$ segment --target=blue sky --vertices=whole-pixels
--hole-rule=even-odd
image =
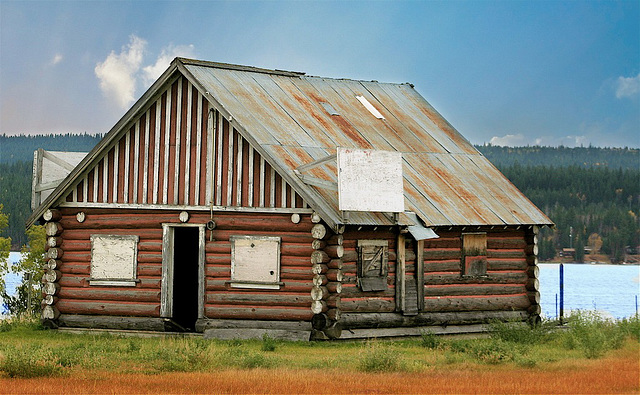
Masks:
[[[587,1],[377,1],[323,2],[299,1],[186,1],[182,2],[14,1],[1,0],[0,5],[0,133],[12,133],[107,132],[176,56],[286,70],[303,71],[310,75],[392,82],[409,82],[471,142],[510,145],[620,146],[640,147],[640,1],[605,2]]]

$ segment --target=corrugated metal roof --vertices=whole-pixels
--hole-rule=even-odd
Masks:
[[[403,155],[405,210],[415,212],[427,226],[548,225],[553,223],[408,84],[383,83],[307,76],[301,73],[176,58],[168,69],[106,135],[103,139],[30,217],[27,225],[32,224],[52,205],[56,202],[101,151],[107,148],[167,82],[180,73],[186,76],[205,96],[279,173],[331,226],[344,223],[339,207],[337,191],[305,184],[294,172],[296,168],[336,153],[337,147],[398,151]],[[366,225],[393,225],[394,221],[383,213],[351,212],[347,223]],[[335,160],[307,170],[306,174],[328,182],[337,183],[337,169]],[[376,118],[358,98],[363,96],[384,118]],[[411,217],[402,212],[399,217],[399,224],[414,225]]]
[[[406,210],[413,211],[429,226],[464,225],[474,226],[491,225],[541,225],[553,223],[408,84],[381,83],[307,76],[297,73],[282,74],[218,67],[204,63],[181,60],[186,70],[242,128],[261,149],[272,165],[299,187],[308,191],[307,199],[319,206],[338,223],[341,217],[338,207],[338,196],[335,190],[308,185],[299,181],[294,173],[295,168],[335,153],[338,147],[397,151],[402,153]],[[354,212],[349,214],[349,224],[384,225],[391,224],[390,218],[380,213]],[[309,169],[307,174],[329,182],[338,182],[335,162]],[[385,119],[378,119],[359,101],[358,96],[364,97]],[[327,109],[328,104],[340,115],[332,115]],[[400,222],[411,222],[407,217]]]

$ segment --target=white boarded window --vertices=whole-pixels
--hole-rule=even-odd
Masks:
[[[254,236],[231,236],[231,286],[237,288],[254,288],[279,289],[280,285],[280,237]]]
[[[133,286],[135,286],[136,281],[137,255],[137,244],[140,237],[133,235],[91,235],[92,248],[91,255],[91,272],[90,285]]]

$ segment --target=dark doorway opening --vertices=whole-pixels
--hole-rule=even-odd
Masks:
[[[173,284],[173,321],[181,327],[180,329],[187,331],[194,331],[197,318],[198,320],[199,267],[198,263],[199,257],[199,227],[174,227],[173,260],[174,267],[173,274],[174,279]]]

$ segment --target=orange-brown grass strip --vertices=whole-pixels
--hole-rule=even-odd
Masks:
[[[459,367],[430,369],[417,373],[371,373],[347,372],[335,369],[318,370],[270,369],[240,370],[223,370],[214,372],[149,374],[123,374],[99,371],[77,372],[68,377],[27,379],[0,379],[0,393],[94,394],[119,393],[157,394],[162,393],[283,394],[319,394],[323,393],[342,394],[371,393],[479,394],[549,394],[589,394],[638,393],[640,389],[640,365],[636,348],[618,355],[597,360],[579,360],[559,362],[532,369],[504,365],[496,366],[477,366],[468,370]]]

